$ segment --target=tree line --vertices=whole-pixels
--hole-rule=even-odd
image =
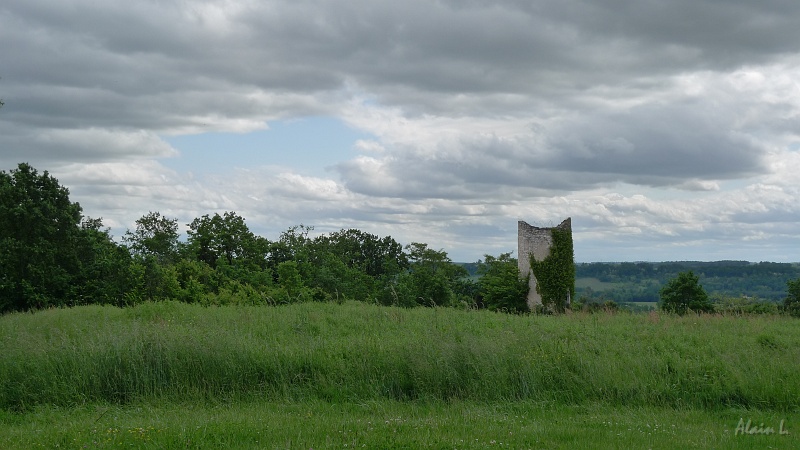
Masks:
[[[787,291],[787,281],[800,278],[800,265],[788,263],[733,261],[700,262],[694,261],[679,261],[677,262],[655,262],[590,263],[576,264],[576,278],[581,279],[593,278],[604,283],[612,283],[600,289],[583,286],[577,287],[577,295],[596,301],[612,300],[618,303],[629,302],[657,302],[660,298],[660,288],[683,272],[691,271],[698,276],[704,287],[712,297],[743,297],[756,298],[767,301],[780,302],[785,298]]]
[[[481,278],[470,277],[464,266],[452,262],[444,250],[435,250],[422,242],[402,245],[389,236],[381,237],[352,228],[312,237],[312,228],[301,225],[289,228],[273,241],[251,232],[244,218],[234,212],[206,214],[190,222],[185,240],[180,236],[178,220],[153,211],[144,215],[117,241],[99,218],[86,217],[78,203],[70,201],[68,189],[46,171],[41,173],[25,162],[15,169],[0,172],[0,313],[89,304],[125,306],[153,300],[172,299],[190,303],[215,304],[278,304],[305,301],[342,301],[350,299],[404,307],[465,305],[496,310],[526,312],[527,280],[520,280],[516,260],[508,253],[476,263]]]
[[[306,301],[336,301],[355,300],[396,306],[461,306],[511,312],[527,312],[528,280],[520,279],[516,258],[506,253],[469,264],[454,263],[445,252],[421,243],[401,244],[389,236],[381,237],[352,228],[312,237],[313,229],[302,225],[291,227],[273,240],[252,233],[243,217],[234,212],[206,214],[189,222],[185,238],[180,235],[178,219],[149,211],[117,240],[99,218],[85,216],[79,203],[69,200],[69,191],[46,171],[42,173],[24,162],[11,171],[0,171],[0,313],[92,304],[127,306],[147,301],[170,300],[211,305],[238,304],[281,304]],[[597,292],[580,288],[572,309],[584,310],[613,309],[643,293],[666,311],[769,313],[781,310],[800,317],[800,268],[793,264],[735,262],[708,263],[595,263],[575,265],[575,275],[622,285],[613,289],[636,290],[640,294],[619,299],[612,296],[615,290]],[[721,295],[719,284],[749,293],[748,287],[769,285],[776,294],[763,300],[739,295]]]
[[[731,298],[717,297],[713,301],[700,282],[700,277],[690,270],[679,273],[665,284],[660,291],[659,308],[667,312],[682,315],[689,313],[709,313],[713,312],[730,315],[755,314],[771,314],[784,313],[794,317],[800,317],[800,278],[786,281],[787,294],[781,303],[772,302],[749,298]]]

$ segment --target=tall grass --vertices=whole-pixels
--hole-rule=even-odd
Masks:
[[[244,399],[313,400],[360,402],[380,399],[497,401],[520,400],[574,404],[601,402],[612,405],[706,408],[736,407],[796,411],[800,406],[800,321],[778,317],[747,317],[632,315],[515,316],[486,312],[433,308],[401,309],[353,302],[342,305],[311,303],[274,307],[206,307],[170,302],[144,304],[128,309],[91,306],[0,316],[0,409],[26,410],[39,405],[71,406],[95,402],[126,403],[149,399],[221,402]]]

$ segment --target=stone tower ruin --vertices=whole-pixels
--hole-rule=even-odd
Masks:
[[[527,303],[530,309],[534,310],[536,306],[542,305],[542,298],[536,288],[537,284],[536,279],[531,272],[531,268],[530,259],[532,254],[537,261],[541,261],[550,255],[550,251],[553,244],[552,229],[568,230],[571,234],[571,218],[568,218],[556,227],[552,228],[543,228],[532,226],[523,221],[518,221],[518,265],[521,278],[524,278],[531,274],[529,281],[529,290],[527,299]],[[570,302],[568,291],[566,302],[568,306]]]

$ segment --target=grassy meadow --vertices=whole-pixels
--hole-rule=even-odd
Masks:
[[[679,448],[791,448],[800,446],[800,321],[782,317],[671,316],[662,314],[571,314],[560,316],[517,316],[480,311],[433,308],[404,309],[356,303],[306,303],[275,307],[206,307],[165,301],[128,308],[89,306],[0,316],[0,448],[352,448]],[[775,428],[771,435],[736,435],[740,418],[759,429]]]

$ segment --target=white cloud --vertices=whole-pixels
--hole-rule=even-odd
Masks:
[[[358,150],[362,152],[371,153],[382,153],[386,150],[384,146],[379,142],[375,140],[368,140],[360,139],[355,142],[354,147]]]

